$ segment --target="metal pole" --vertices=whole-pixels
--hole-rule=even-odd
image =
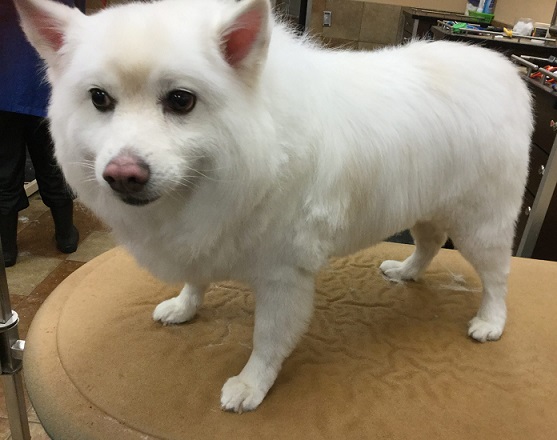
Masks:
[[[24,388],[22,374],[21,370],[16,373],[10,375],[8,374],[2,375],[2,382],[4,389],[7,412],[10,426],[11,436],[12,440],[29,440],[31,439],[24,395]]]
[[[17,313],[12,311],[2,250],[1,241],[0,242],[0,365],[10,429],[13,440],[31,440],[26,407],[22,374],[22,360],[24,341],[19,340],[18,326],[19,320]]]

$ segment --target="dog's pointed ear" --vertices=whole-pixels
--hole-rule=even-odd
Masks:
[[[72,20],[84,15],[79,10],[50,0],[14,0],[15,5],[20,17],[20,23],[29,41],[35,48],[39,54],[46,62],[49,68],[56,70],[59,64],[59,54],[62,47],[64,45],[66,32]]]
[[[258,73],[265,60],[269,43],[272,22],[269,0],[243,0],[238,3],[234,14],[225,22],[221,32],[220,42],[222,55],[229,65],[241,73],[252,77]]]

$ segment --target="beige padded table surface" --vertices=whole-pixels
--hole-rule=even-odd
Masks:
[[[254,302],[248,289],[231,283],[213,284],[197,317],[191,323],[166,327],[150,319],[157,302],[177,294],[181,286],[166,286],[135,265],[133,259],[120,248],[109,251],[76,271],[51,294],[34,319],[27,340],[24,368],[29,394],[44,427],[54,439],[82,440],[171,439],[445,439],[449,440],[492,439],[557,440],[557,263],[522,259],[513,259],[508,302],[509,318],[502,340],[481,345],[466,337],[467,321],[474,315],[480,300],[479,281],[470,267],[456,251],[442,250],[420,282],[397,284],[385,280],[377,267],[386,258],[402,259],[411,253],[411,246],[386,243],[348,257],[336,259],[317,277],[316,309],[309,331],[288,360],[265,401],[255,412],[239,415],[220,411],[220,390],[226,378],[239,372],[250,354]]]

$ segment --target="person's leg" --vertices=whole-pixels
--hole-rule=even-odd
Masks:
[[[73,195],[64,178],[54,156],[54,146],[48,128],[48,124],[45,119],[36,117],[29,117],[26,127],[26,137],[27,147],[35,169],[35,175],[43,202],[50,208],[55,227],[55,237],[58,249],[64,253],[76,252],[79,237],[77,229],[73,223]]]
[[[0,232],[3,258],[5,267],[12,267],[16,262],[18,253],[17,242],[18,211],[15,211],[6,215],[0,215]]]
[[[26,152],[23,133],[24,127],[24,115],[8,112],[0,111],[0,233],[5,267],[14,266],[17,258],[17,232],[18,212],[29,205],[24,188],[24,176]]]

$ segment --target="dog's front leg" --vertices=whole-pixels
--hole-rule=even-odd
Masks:
[[[279,273],[285,277],[271,281],[259,282],[255,287],[256,304],[255,309],[255,322],[253,340],[253,350],[247,363],[239,375],[230,378],[222,388],[221,405],[224,410],[239,412],[253,410],[260,404],[273,384],[280,370],[283,361],[292,351],[307,328],[313,309],[313,296],[314,286],[312,274],[290,269],[288,274]]]

